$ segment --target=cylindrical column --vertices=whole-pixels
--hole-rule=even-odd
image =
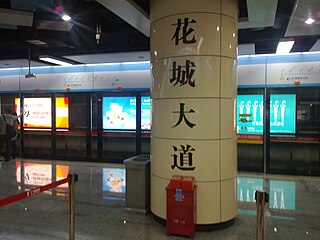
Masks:
[[[153,77],[152,92],[151,166],[151,211],[160,218],[166,219],[166,195],[165,188],[173,174],[195,177],[197,186],[197,201],[196,224],[213,224],[226,222],[235,218],[236,214],[236,177],[237,173],[236,158],[235,106],[236,88],[237,30],[237,0],[151,0],[150,10],[151,26],[151,65]]]

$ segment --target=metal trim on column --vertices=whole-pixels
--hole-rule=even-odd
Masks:
[[[52,119],[51,139],[51,153],[54,158],[56,155],[56,139],[57,141],[56,134],[56,95],[57,94],[53,93],[51,95]]]
[[[97,116],[97,141],[98,161],[102,161],[103,155],[103,129],[102,122],[103,124],[102,117],[102,96],[101,94],[97,94],[97,109],[98,107]]]
[[[92,141],[92,136],[91,138],[92,130],[92,95],[91,93],[87,93],[86,96],[86,106],[87,104],[86,111],[87,109],[86,116],[86,157],[87,161],[90,161],[91,159]]]
[[[136,153],[137,155],[141,153],[141,94],[142,93],[138,92],[136,94]]]
[[[23,96],[20,92],[19,94],[20,102],[20,112],[22,109],[22,116],[20,118],[20,157],[23,157],[24,153],[24,113],[23,115],[24,110],[23,105],[24,107],[24,94]]]

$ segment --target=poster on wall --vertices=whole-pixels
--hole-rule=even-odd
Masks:
[[[52,112],[51,107],[51,98],[24,98],[24,105],[23,107],[24,111],[23,115],[24,119],[24,128],[50,128],[52,127],[51,116]],[[18,115],[20,115],[20,99],[16,97],[15,102],[16,110]]]
[[[52,128],[52,120],[51,122],[52,115],[51,102],[51,98],[24,98],[24,128]],[[68,97],[56,97],[56,128],[68,128],[69,117],[68,116]],[[18,115],[20,115],[20,99],[15,97],[15,108]]]
[[[271,94],[270,99],[270,132],[273,133],[278,133],[295,134],[296,128],[296,95],[294,94]]]
[[[141,98],[141,129],[144,130],[150,130],[151,128],[151,107],[150,109],[151,104],[151,100],[149,96],[144,96],[142,97]]]
[[[103,129],[133,130],[136,129],[136,97],[103,97],[103,104],[102,108],[103,114]]]
[[[296,128],[296,94],[270,94],[270,133],[291,134],[295,134]],[[263,99],[263,95],[237,95],[237,134],[263,134],[263,116],[264,112]]]
[[[237,133],[240,134],[263,134],[263,113],[264,109],[263,104],[263,96],[262,94],[260,95],[238,95],[237,98]]]
[[[68,98],[66,97],[57,97],[56,100],[56,128],[68,128],[69,126],[69,122],[68,103]]]

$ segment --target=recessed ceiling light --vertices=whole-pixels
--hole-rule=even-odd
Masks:
[[[43,61],[59,65],[64,66],[72,66],[72,64],[63,60],[64,59],[59,59],[51,56],[45,55],[41,56],[39,56],[39,58],[42,62]]]
[[[33,39],[35,40],[26,40],[26,42],[36,45],[45,45],[48,43],[39,40]]]
[[[290,53],[291,50],[295,42],[296,41],[290,40],[283,40],[278,43],[278,48],[277,46],[276,54],[286,54]]]
[[[315,19],[311,18],[309,18],[304,22],[307,24],[311,24],[315,22]]]
[[[71,20],[71,17],[70,16],[65,14],[65,16],[64,14],[61,18],[65,21],[67,21]]]

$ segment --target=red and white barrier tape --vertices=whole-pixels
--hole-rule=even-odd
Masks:
[[[64,179],[54,182],[51,183],[47,185],[42,186],[35,188],[29,190],[18,194],[10,197],[6,198],[0,200],[0,207],[7,205],[25,198],[29,198],[30,197],[38,194],[47,190],[51,189],[68,182],[70,181],[70,175],[68,175],[68,177]]]

